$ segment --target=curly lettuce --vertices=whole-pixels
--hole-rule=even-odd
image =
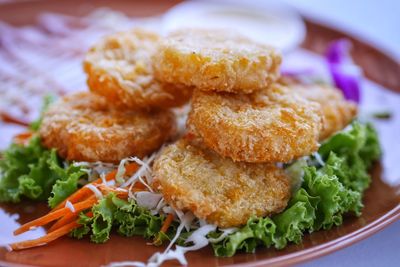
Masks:
[[[81,213],[78,223],[82,225],[81,227],[74,230],[71,234],[74,237],[80,239],[89,234],[92,242],[99,243],[103,243],[108,240],[112,229],[116,229],[119,234],[127,237],[136,236],[141,236],[147,239],[155,239],[159,236],[163,221],[165,220],[165,216],[161,215],[152,215],[150,211],[142,207],[139,207],[133,199],[128,201],[120,199],[113,194],[109,194],[98,202],[96,205],[91,208],[91,216],[87,216],[89,211]],[[165,234],[163,234],[163,238],[169,240],[174,234],[176,228],[175,225]]]
[[[361,215],[363,191],[369,186],[371,178],[367,171],[374,161],[380,158],[381,152],[376,131],[370,124],[363,125],[355,121],[349,130],[337,133],[328,140],[320,147],[319,152],[324,161],[324,166],[314,166],[310,164],[303,167],[303,180],[300,188],[294,193],[285,210],[271,218],[251,218],[243,228],[225,237],[222,241],[212,245],[216,256],[230,257],[239,251],[254,252],[257,246],[273,247],[280,249],[284,248],[288,242],[300,243],[305,232],[311,232],[329,228],[342,224],[343,216],[349,212],[357,216]],[[212,236],[217,236],[221,233],[215,232]]]
[[[308,160],[302,159],[286,167],[289,174],[294,176],[292,197],[284,211],[270,218],[250,218],[245,226],[226,236],[220,241],[212,244],[216,256],[232,256],[239,251],[253,252],[260,246],[282,249],[290,242],[300,243],[304,234],[333,227],[342,224],[344,215],[351,213],[357,216],[361,215],[363,191],[369,186],[371,179],[367,169],[380,157],[381,152],[376,131],[371,125],[354,122],[348,130],[336,134],[320,146],[319,153],[323,162],[317,161],[312,157]],[[38,137],[33,137],[27,146],[11,145],[0,162],[0,201],[18,202],[24,197],[36,200],[48,200],[49,206],[55,206],[78,189],[78,181],[87,174],[83,168],[74,165],[66,166],[57,156],[56,151],[43,148]],[[79,221],[80,227],[72,231],[71,235],[77,239],[89,235],[92,242],[101,243],[108,241],[112,228],[122,235],[128,237],[137,235],[154,240],[154,244],[159,245],[164,241],[171,240],[176,233],[177,223],[173,222],[167,233],[160,232],[165,215],[153,214],[148,210],[137,205],[134,200],[123,200],[110,193],[90,209],[80,214]],[[183,232],[177,242],[182,245],[191,232]],[[218,230],[209,234],[210,237],[217,238],[224,232]]]
[[[59,158],[54,149],[50,150],[43,147],[38,136],[34,136],[26,146],[13,144],[3,153],[3,157],[0,161],[0,202],[19,202],[23,198],[43,201],[48,200],[51,207],[56,205],[77,189],[79,179],[86,174],[81,168],[72,165],[67,167],[63,166],[63,162]]]

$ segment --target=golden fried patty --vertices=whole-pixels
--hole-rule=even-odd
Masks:
[[[197,217],[222,227],[227,227],[243,225],[253,215],[260,217],[268,216],[274,213],[278,213],[286,207],[290,194],[290,188],[288,178],[283,170],[271,164],[238,163],[222,157],[208,149],[191,145],[186,139],[182,139],[177,142],[164,148],[156,159],[153,168],[154,179],[153,186],[162,193],[167,203],[178,209],[192,211]]]
[[[298,93],[307,99],[316,102],[320,104],[323,117],[323,127],[320,136],[320,140],[324,140],[336,132],[341,130],[351,122],[357,114],[357,107],[355,103],[346,100],[340,90],[334,87],[327,85],[316,84],[306,85],[297,84],[289,86],[294,89]]]
[[[150,112],[138,111],[121,111],[110,109],[105,98],[87,92],[82,92],[65,96],[52,105],[44,115],[39,132],[44,146],[50,148],[56,148],[60,156],[69,160],[86,161],[118,162],[125,157],[132,156],[142,157],[156,150],[176,133],[176,126],[175,117],[172,112],[163,110]]]
[[[105,97],[114,105],[120,108],[139,109],[159,107],[163,108],[179,106],[188,101],[191,95],[191,90],[186,87],[163,83],[156,80],[153,76],[153,70],[151,58],[157,49],[157,43],[161,40],[157,34],[143,30],[136,29],[131,31],[115,33],[106,37],[94,45],[87,53],[84,62],[84,69],[88,76],[88,85],[90,90]]]
[[[251,93],[267,86],[278,78],[279,74],[279,68],[281,61],[281,56],[271,47],[256,43],[242,36],[235,32],[219,30],[193,30],[182,30],[171,34],[165,39],[160,42],[159,50],[154,57],[154,67],[156,77],[162,81],[170,83],[181,84],[188,86],[193,86],[202,90],[209,91],[220,91],[240,93]]]
[[[285,87],[275,84],[267,88],[249,95],[209,92],[195,90],[192,101],[192,107],[187,124],[191,135],[199,136],[206,145],[224,157],[229,157],[235,161],[256,162],[288,162],[296,158],[312,153],[318,149],[318,139],[322,124],[322,118],[319,104],[307,100]]]

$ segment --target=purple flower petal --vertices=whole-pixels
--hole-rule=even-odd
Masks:
[[[330,66],[330,71],[334,82],[337,88],[338,87],[343,93],[345,98],[349,100],[351,100],[357,103],[359,103],[361,98],[360,93],[360,76],[354,75],[350,75],[345,71],[343,69],[340,65],[336,64],[334,64]]]
[[[359,67],[353,63],[350,53],[351,44],[349,40],[344,39],[340,39],[331,43],[328,48],[326,54],[326,58],[328,66],[332,79],[335,84],[343,93],[346,99],[359,103],[361,99],[361,94],[360,90],[362,77],[362,73]]]
[[[325,54],[327,61],[331,64],[341,64],[346,62],[346,60],[351,59],[350,55],[351,43],[349,40],[345,39],[340,39],[335,41],[331,42]]]

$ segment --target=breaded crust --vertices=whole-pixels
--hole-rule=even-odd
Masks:
[[[296,158],[312,153],[318,149],[318,140],[322,125],[322,117],[319,104],[307,100],[285,87],[275,84],[268,88],[250,95],[209,92],[195,90],[192,101],[192,108],[187,122],[189,131],[189,136],[200,137],[206,145],[224,157],[229,157],[235,161],[256,162],[288,162]]]
[[[67,160],[88,161],[118,162],[125,157],[132,156],[142,157],[156,150],[167,140],[176,133],[176,126],[175,117],[172,112],[163,110],[150,112],[138,111],[122,111],[110,109],[105,98],[96,95],[89,92],[82,92],[65,96],[52,105],[44,115],[39,132],[44,146],[50,148],[56,148],[59,155]]]
[[[158,51],[154,57],[154,62],[155,76],[160,80],[169,83],[182,84],[188,86],[193,86],[205,91],[219,91],[239,93],[251,93],[267,86],[278,78],[279,74],[279,68],[281,61],[281,56],[271,47],[256,43],[242,36],[235,32],[219,30],[183,30],[172,33],[165,39],[161,41]]]
[[[317,102],[321,105],[321,109],[323,116],[323,127],[320,136],[320,140],[323,140],[327,138],[337,131],[341,130],[351,122],[357,114],[357,105],[354,103],[345,99],[342,92],[337,88],[327,85],[316,84],[308,85],[290,85],[294,90],[309,100]]]
[[[290,194],[289,180],[284,171],[272,164],[258,164],[234,162],[230,159],[224,158],[208,149],[192,145],[184,138],[177,142],[164,148],[156,159],[153,166],[154,181],[153,186],[162,193],[167,203],[178,209],[192,211],[196,217],[203,219],[220,227],[243,226],[252,215],[259,217],[268,216],[281,211],[286,207]]]
[[[181,86],[163,83],[156,80],[153,75],[153,70],[151,58],[156,51],[160,38],[157,34],[143,30],[135,29],[131,31],[115,33],[106,37],[97,43],[88,51],[84,60],[84,69],[88,76],[87,82],[90,90],[105,97],[114,105],[120,108],[137,109],[148,109],[158,107],[163,108],[180,106],[188,101],[191,95],[191,89]]]

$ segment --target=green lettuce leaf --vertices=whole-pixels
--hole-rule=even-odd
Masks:
[[[356,192],[346,188],[339,180],[335,174],[331,175],[325,172],[328,165],[325,165],[324,167],[318,170],[314,167],[305,168],[305,171],[303,187],[311,196],[319,197],[320,200],[315,208],[316,215],[313,230],[328,229],[335,225],[340,225],[342,222],[342,215],[347,212],[352,211],[358,214],[361,207],[361,196],[359,192]]]
[[[252,217],[247,223],[244,227],[234,233],[229,235],[220,242],[212,244],[214,250],[215,256],[225,256],[229,257],[234,255],[238,249],[249,253],[254,252],[256,247],[259,245],[261,245],[268,247],[280,241],[275,240],[276,226],[274,222],[269,218],[260,218]]]
[[[365,125],[354,122],[349,130],[335,134],[320,147],[319,152],[325,162],[322,166],[316,167],[312,164],[304,166],[304,162],[296,162],[288,167],[288,173],[295,175],[294,189],[298,187],[298,182],[302,181],[300,188],[294,193],[285,210],[271,218],[251,218],[244,227],[226,237],[221,241],[212,245],[216,256],[233,256],[237,251],[252,252],[259,246],[269,247],[273,246],[278,249],[284,248],[289,242],[300,243],[302,239],[303,233],[317,231],[321,229],[327,229],[342,223],[344,214],[350,213],[360,216],[362,207],[362,193],[369,185],[371,178],[367,171],[371,164],[380,157],[381,152],[376,131],[370,124]],[[299,167],[303,167],[303,176],[301,181],[299,177]],[[210,234],[210,236],[219,236],[219,231]]]
[[[313,232],[313,225],[316,218],[316,212],[315,208],[322,199],[318,196],[311,196],[304,188],[300,188],[294,195],[289,202],[288,206],[285,211],[273,217],[273,220],[277,227],[278,234],[282,240],[278,239],[281,242],[275,242],[275,247],[279,249],[285,247],[288,241],[296,243],[300,243],[303,235],[303,231]]]
[[[86,173],[84,169],[80,166],[70,165],[67,167],[62,167],[58,165],[56,159],[56,155],[52,154],[53,159],[49,162],[51,170],[56,173],[58,178],[52,188],[50,196],[48,199],[48,203],[51,208],[53,208],[56,206],[70,195],[75,192],[78,188],[78,182],[81,178],[86,177]]]
[[[83,226],[72,231],[72,236],[76,238],[81,238],[89,234],[91,241],[98,243],[102,243],[108,240],[110,233],[113,228],[117,230],[119,234],[129,237],[137,235],[138,236],[142,236],[147,239],[154,239],[161,234],[163,236],[163,240],[170,240],[176,231],[176,224],[173,225],[167,234],[159,233],[165,217],[161,215],[152,215],[150,211],[138,206],[133,199],[128,201],[120,199],[113,194],[109,194],[95,205],[91,210],[93,213],[93,217],[88,217],[84,212],[80,214],[79,222]]]
[[[34,136],[26,146],[12,144],[4,153],[3,158],[0,162],[0,202],[18,202],[24,197],[35,200],[46,201],[50,196],[49,203],[52,208],[67,196],[76,190],[77,186],[77,180],[86,174],[80,167],[71,166],[64,168],[61,161],[58,157],[55,150],[48,150],[41,146],[40,137]]]

